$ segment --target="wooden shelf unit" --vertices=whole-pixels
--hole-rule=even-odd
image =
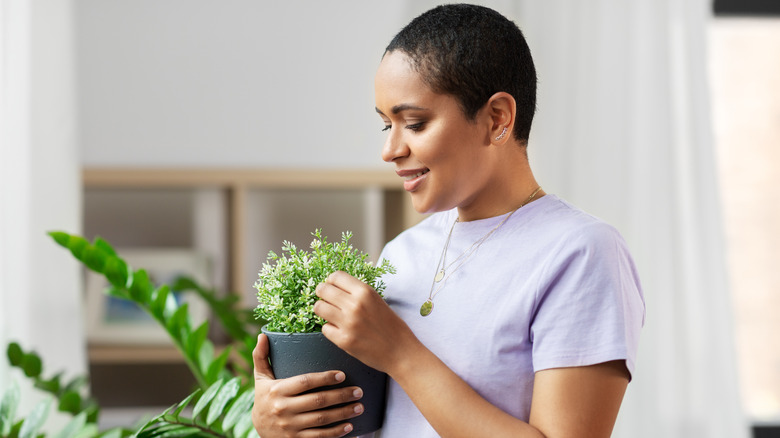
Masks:
[[[227,259],[225,263],[228,290],[235,292],[246,282],[245,261],[249,249],[247,217],[252,192],[258,190],[280,191],[284,193],[299,191],[365,191],[371,195],[364,198],[375,200],[367,207],[377,206],[376,210],[381,211],[382,217],[376,218],[381,236],[374,236],[374,242],[379,240],[382,245],[404,229],[419,221],[423,217],[415,212],[399,178],[391,170],[255,169],[182,169],[160,168],[153,169],[113,168],[88,168],[83,170],[83,185],[85,192],[95,190],[111,194],[115,190],[119,193],[125,190],[141,190],[153,193],[157,190],[218,190],[226,199],[224,212],[226,230],[220,230],[226,237]],[[103,364],[120,363],[167,363],[177,360],[178,352],[172,347],[160,347],[91,345],[89,350],[90,362]]]

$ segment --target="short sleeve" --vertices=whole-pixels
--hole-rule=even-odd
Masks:
[[[625,360],[629,371],[633,374],[640,330],[644,322],[645,307],[640,282],[633,262],[623,239],[616,230],[607,224],[596,222],[573,231],[563,238],[545,263],[545,269],[538,286],[535,307],[530,327],[534,371],[553,368],[591,365],[614,360]]]

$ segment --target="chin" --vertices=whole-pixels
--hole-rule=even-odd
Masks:
[[[415,211],[420,214],[430,214],[438,212],[450,210],[453,207],[449,207],[431,203],[428,199],[423,199],[420,195],[413,193],[411,195],[412,201],[412,205]]]

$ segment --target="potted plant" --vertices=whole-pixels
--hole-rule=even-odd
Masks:
[[[320,228],[311,233],[315,237],[310,246],[311,251],[300,249],[290,242],[283,241],[282,256],[269,251],[268,261],[262,265],[255,286],[259,303],[256,309],[256,316],[268,322],[261,330],[269,337],[269,358],[276,378],[284,378],[311,372],[331,370],[341,370],[346,374],[346,380],[337,386],[360,386],[364,392],[363,403],[366,409],[362,415],[352,420],[354,430],[347,436],[356,436],[380,429],[383,420],[385,397],[386,375],[367,366],[342,350],[325,338],[321,331],[325,321],[314,313],[313,306],[318,299],[314,289],[333,272],[344,271],[371,286],[381,295],[385,285],[381,279],[382,275],[396,271],[386,259],[375,265],[368,260],[368,255],[359,251],[349,244],[352,234],[348,232],[342,233],[341,242],[328,243]]]

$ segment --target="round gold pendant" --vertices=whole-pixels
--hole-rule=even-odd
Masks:
[[[442,269],[435,275],[434,280],[436,283],[440,282],[444,277],[445,273],[443,269]]]
[[[424,317],[430,315],[430,312],[431,314],[433,308],[433,304],[431,300],[427,300],[421,305],[420,310],[420,315]]]

